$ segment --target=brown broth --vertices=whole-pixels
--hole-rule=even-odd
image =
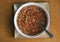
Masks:
[[[34,22],[38,21],[42,23],[44,26],[46,22],[46,15],[44,11],[39,7],[31,5],[32,6],[27,6],[22,8],[17,17],[17,21],[18,27],[21,28],[19,29],[23,31],[22,32],[26,34],[31,35],[39,34],[41,31],[42,30],[41,27],[40,27]]]

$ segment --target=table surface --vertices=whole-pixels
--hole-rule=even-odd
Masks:
[[[59,0],[24,0],[26,1],[22,0],[0,0],[0,42],[59,42],[60,40],[60,18],[59,20],[60,16],[59,12],[60,14],[59,10],[60,12],[60,10],[59,6],[60,8],[59,4],[60,4]],[[50,39],[51,38],[42,38],[38,39],[40,38],[34,39],[15,39],[14,36],[14,29],[13,20],[12,22],[13,18],[13,15],[15,15],[11,12],[13,12],[12,9],[12,4],[16,2],[32,2],[30,1],[34,1],[37,2],[35,1],[39,2],[37,1],[46,2],[44,1],[49,2],[50,7],[49,5],[50,9],[50,19],[51,17],[50,23],[51,21],[50,25],[51,31],[54,35],[54,38]]]

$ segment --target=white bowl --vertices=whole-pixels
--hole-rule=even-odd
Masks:
[[[37,35],[33,36],[28,35],[23,33],[19,28],[17,24],[17,16],[19,12],[20,12],[22,8],[27,6],[34,5],[39,7],[45,11],[47,18],[47,24],[46,28],[47,30],[50,24],[50,17],[48,12],[46,8],[40,4],[39,3],[29,2],[30,3],[26,3],[19,7],[19,8],[16,12],[14,18],[14,24],[17,31],[23,36],[27,38],[37,38],[41,36],[43,33],[44,35],[44,31],[41,33]]]

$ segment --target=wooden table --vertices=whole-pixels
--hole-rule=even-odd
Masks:
[[[12,7],[11,7],[14,2],[30,2],[31,0],[27,1],[29,0],[27,0],[23,1],[25,0],[0,0],[0,42],[60,42],[60,18],[59,20],[60,16],[60,13],[59,15],[60,11],[60,5],[59,7],[60,3],[59,0],[41,0],[45,2],[45,1],[49,2],[50,6],[50,14],[51,18],[50,16],[51,20],[51,26],[50,24],[51,31],[54,35],[54,38],[50,39],[51,38],[47,38],[33,39],[15,39],[13,35],[14,33],[14,27],[12,23],[14,22],[10,20],[14,20],[11,18],[13,18],[12,14],[13,15],[12,11]],[[40,0],[33,0],[31,1],[42,1]]]

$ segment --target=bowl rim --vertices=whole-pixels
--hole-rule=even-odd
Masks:
[[[30,5],[34,5],[39,7],[43,9],[45,11],[48,18],[47,19],[48,22],[46,28],[47,30],[50,24],[50,17],[49,13],[45,7],[38,3],[33,2],[29,2],[27,3],[26,3],[19,7],[14,16],[14,24],[15,28],[19,33],[20,34],[25,37],[28,38],[35,38],[39,37],[44,34],[45,31],[44,30],[41,34],[34,36],[30,36],[23,33],[19,28],[17,24],[17,19],[16,21],[18,13],[20,12],[22,8]]]

